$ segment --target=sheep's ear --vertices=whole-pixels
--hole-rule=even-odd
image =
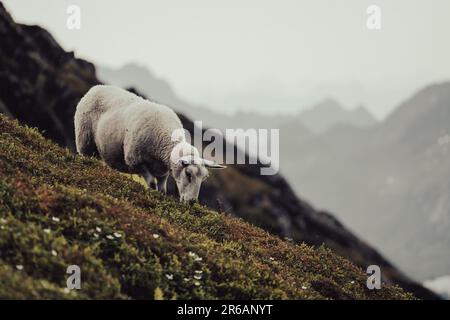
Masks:
[[[216,163],[216,162],[210,160],[204,159],[203,158],[203,162],[206,167],[213,169],[223,169],[227,167],[222,165]]]

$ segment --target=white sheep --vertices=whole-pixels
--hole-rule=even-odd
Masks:
[[[206,167],[220,169],[225,167],[211,161],[200,158],[198,150],[186,141],[181,122],[173,110],[166,106],[146,100],[130,92],[114,86],[98,85],[91,88],[78,103],[75,115],[75,128],[76,146],[78,153],[85,155],[98,155],[110,166],[122,172],[135,173],[141,175],[150,187],[166,193],[167,179],[170,173],[175,180],[182,202],[198,198],[201,183],[209,176]]]

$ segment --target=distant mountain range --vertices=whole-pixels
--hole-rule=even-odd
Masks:
[[[428,86],[412,96],[399,106],[385,121],[369,128],[337,127],[321,136],[311,136],[307,139],[291,141],[291,149],[283,149],[282,159],[287,159],[282,169],[296,189],[314,203],[334,212],[354,230],[373,243],[411,275],[423,280],[448,274],[450,267],[450,255],[447,254],[450,246],[450,82]],[[295,163],[288,160],[299,154]]]
[[[347,110],[336,101],[330,98],[322,101],[308,109],[297,114],[281,115],[274,114],[268,115],[252,112],[238,112],[232,115],[216,112],[205,106],[194,105],[179,97],[165,80],[157,77],[145,67],[130,63],[118,69],[113,69],[103,66],[97,66],[97,75],[103,82],[125,87],[133,87],[156,101],[162,102],[171,106],[175,109],[186,113],[194,120],[201,120],[206,125],[220,129],[231,128],[278,128],[291,125],[302,126],[307,131],[314,133],[323,133],[336,125],[352,125],[358,127],[367,127],[376,123],[375,118],[362,106],[354,110]]]
[[[373,243],[411,275],[422,280],[430,279],[447,274],[450,269],[450,256],[448,252],[450,243],[450,83],[435,84],[425,88],[412,96],[398,107],[385,121],[378,123],[363,106],[350,112],[341,107],[338,102],[328,99],[297,115],[265,115],[250,113],[238,113],[232,116],[218,114],[203,107],[193,106],[178,97],[167,82],[157,78],[145,68],[130,63],[117,71],[102,67],[98,68],[98,75],[103,81],[123,86],[133,86],[157,100],[178,108],[195,119],[201,119],[205,124],[219,128],[236,127],[280,128],[281,144],[281,169],[297,192],[324,209],[336,212],[340,218],[361,236]]]
[[[374,125],[376,122],[375,118],[363,107],[361,106],[354,110],[346,110],[336,101],[332,99],[326,99],[311,108],[300,113],[297,117],[304,126],[312,132],[317,133],[325,133],[331,128],[337,125],[349,125],[357,127],[368,127]]]

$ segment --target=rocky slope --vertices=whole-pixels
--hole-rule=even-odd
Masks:
[[[74,58],[73,53],[68,53],[61,49],[51,36],[44,30],[36,26],[27,26],[16,24],[0,3],[0,36],[2,43],[0,50],[0,105],[3,112],[43,131],[45,136],[73,150],[73,117],[75,106],[83,94],[93,85],[98,83],[93,65],[84,61]],[[380,265],[385,280],[390,283],[397,283],[422,298],[431,298],[435,297],[432,293],[405,277],[372,248],[357,238],[328,213],[317,211],[306,203],[298,199],[284,179],[280,176],[259,176],[259,166],[232,166],[214,175],[203,188],[200,201],[210,206],[238,216],[275,234],[317,246],[325,244],[339,254],[348,258],[364,268],[372,264]],[[192,131],[193,125],[186,117],[182,117],[185,126]],[[17,163],[21,166],[20,158],[16,158]],[[245,241],[254,241],[251,237]]]

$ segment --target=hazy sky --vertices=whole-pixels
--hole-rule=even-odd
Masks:
[[[450,0],[303,0],[219,0],[130,0],[126,1],[88,0],[7,0],[3,2],[17,21],[41,25],[50,31],[66,50],[74,50],[78,56],[104,65],[118,67],[132,60],[146,66],[157,75],[169,81],[181,96],[194,102],[228,110],[237,109],[292,112],[328,96],[335,97],[350,107],[362,103],[378,116],[383,116],[396,104],[425,84],[450,79]],[[366,9],[371,3],[381,6],[382,30],[371,31],[366,28]],[[81,30],[67,30],[66,25],[68,4],[80,5],[81,11]]]

